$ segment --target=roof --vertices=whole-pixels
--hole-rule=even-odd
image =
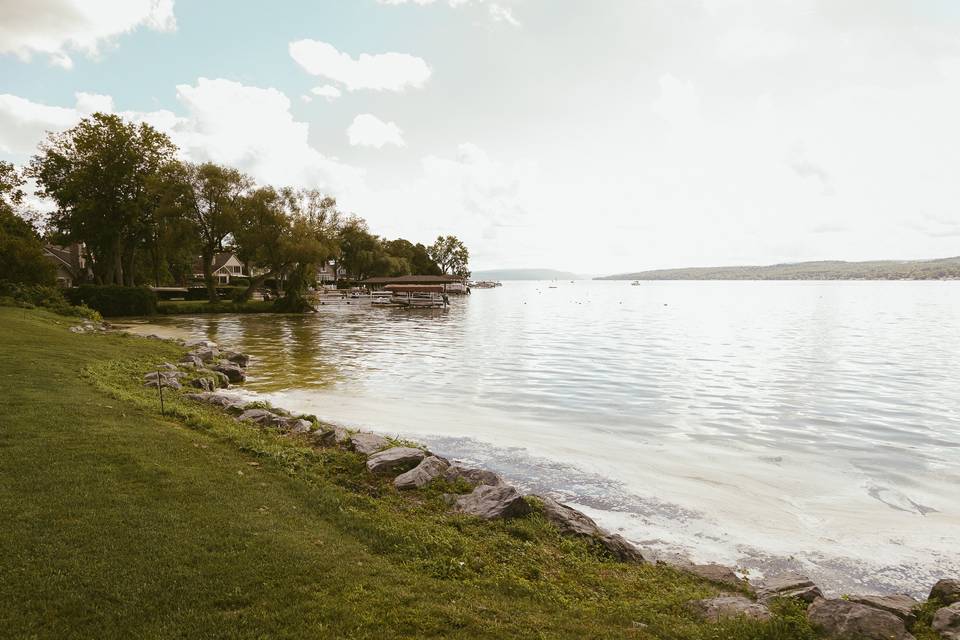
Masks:
[[[427,285],[405,284],[391,284],[384,287],[391,292],[408,293],[438,293],[443,292],[443,285]]]
[[[232,258],[236,258],[235,254],[231,252],[221,252],[214,255],[211,268],[211,273],[215,273],[226,265],[227,262]],[[203,270],[202,257],[198,257],[193,264],[194,273],[201,273]]]
[[[79,271],[79,264],[77,264],[69,248],[52,245],[45,245],[43,249],[61,266],[75,276]]]
[[[441,284],[462,282],[463,279],[457,276],[447,275],[436,276],[432,275],[408,275],[410,276],[388,277],[379,277],[367,279],[361,283],[365,284],[378,285],[403,284]]]

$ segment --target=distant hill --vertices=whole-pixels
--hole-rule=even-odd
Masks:
[[[475,271],[471,274],[471,278],[478,281],[485,280],[567,280],[579,279],[579,275],[569,272],[560,271],[549,269],[500,269],[496,270]]]
[[[607,276],[595,279],[602,280],[905,280],[960,279],[960,257],[929,260],[845,262],[841,261],[821,261],[781,264],[765,266],[739,266],[671,269],[655,270]]]

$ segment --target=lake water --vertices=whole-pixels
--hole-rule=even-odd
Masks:
[[[643,282],[580,282],[512,283],[455,300],[447,312],[415,312],[365,307],[325,307],[313,316],[236,316],[180,317],[161,320],[164,329],[212,339],[255,356],[245,390],[262,394],[277,405],[312,413],[329,422],[416,438],[440,453],[496,469],[525,490],[553,493],[642,545],[745,568],[752,576],[791,567],[808,573],[832,592],[905,591],[923,595],[936,578],[960,571],[960,282]]]

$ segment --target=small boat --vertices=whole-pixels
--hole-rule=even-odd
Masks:
[[[634,280],[631,284],[631,286],[640,286],[641,284],[639,280]]]

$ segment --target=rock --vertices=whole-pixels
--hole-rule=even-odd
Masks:
[[[280,428],[292,435],[302,434],[310,432],[313,426],[311,422],[305,419],[293,417],[281,417],[282,422]]]
[[[224,374],[228,379],[230,383],[237,383],[245,381],[246,377],[243,369],[234,363],[227,361],[220,361],[210,367],[213,371],[217,371]]]
[[[960,640],[960,601],[947,607],[940,608],[934,615],[932,623],[932,629],[938,632],[943,640]]]
[[[245,369],[249,364],[250,356],[239,352],[228,351],[223,354],[223,357],[229,361]]]
[[[416,465],[426,457],[426,453],[422,450],[410,447],[394,447],[370,455],[367,461],[367,469],[374,473],[386,473],[404,471]]]
[[[542,502],[545,517],[556,526],[563,534],[580,537],[587,537],[591,538],[603,535],[602,531],[593,520],[581,512],[545,496],[534,496]]]
[[[420,488],[427,485],[434,479],[443,475],[444,471],[449,467],[449,463],[445,460],[436,456],[431,456],[424,459],[414,468],[396,477],[394,481],[394,486],[400,490]]]
[[[189,374],[178,370],[176,371],[161,371],[159,372],[155,371],[149,372],[143,376],[145,381],[154,381],[161,377],[165,380],[178,379],[185,377]]]
[[[193,394],[187,394],[185,397],[192,400],[212,405],[227,410],[237,408],[239,403],[232,399],[221,394],[213,393],[195,393]]]
[[[310,439],[312,445],[322,447],[329,447],[333,446],[337,443],[336,434],[336,430],[327,428],[329,429],[321,429],[311,432]]]
[[[171,371],[178,371],[179,367],[171,363],[163,363],[159,368],[164,370]]]
[[[692,607],[703,620],[710,622],[719,622],[723,620],[743,617],[752,620],[769,620],[772,616],[770,610],[764,605],[753,601],[743,596],[721,596],[712,598],[691,602]]]
[[[951,605],[960,601],[960,580],[954,579],[942,579],[937,582],[931,590],[929,597],[930,600],[935,600],[944,605]]]
[[[835,639],[878,640],[914,640],[901,619],[891,613],[861,604],[844,600],[829,600],[820,597],[811,604],[806,614],[811,624],[824,632],[827,638]]]
[[[518,517],[530,513],[531,509],[523,497],[514,487],[506,485],[497,486],[481,485],[474,489],[472,493],[458,498],[454,505],[454,509],[459,512],[489,520],[493,519]]]
[[[500,486],[505,484],[503,478],[497,474],[491,471],[483,469],[470,468],[454,463],[447,470],[444,475],[445,479],[450,482],[454,482],[458,479],[462,479],[474,486],[481,485]]]
[[[738,576],[733,568],[718,564],[697,564],[690,563],[678,565],[678,568],[712,582],[729,586],[733,588],[740,589],[749,586],[747,581]]]
[[[389,441],[384,437],[368,432],[358,432],[349,435],[348,440],[349,448],[357,452],[368,456],[373,454],[380,450],[390,446]]]
[[[201,368],[204,366],[204,362],[201,359],[194,355],[186,354],[180,361],[181,366],[187,366],[193,368]]]
[[[216,348],[210,347],[205,347],[196,349],[186,354],[199,360],[204,363],[212,363],[220,356],[219,352]]]
[[[812,602],[823,595],[819,588],[807,577],[797,573],[788,573],[762,580],[756,587],[756,592],[760,601],[765,603],[774,598],[796,598],[808,603]]]
[[[191,381],[191,386],[195,387],[207,392],[213,392],[216,388],[216,383],[210,378],[203,377],[205,378],[198,378]]]
[[[634,545],[619,534],[610,534],[608,533],[598,538],[601,545],[615,557],[620,561],[629,563],[642,564],[649,562],[649,559]]]
[[[264,409],[246,409],[237,419],[246,422],[252,422],[261,426],[270,427],[282,427],[284,419],[272,412]]]
[[[176,390],[180,390],[182,387],[181,383],[176,378],[161,378],[159,382],[155,379],[147,381],[144,386],[148,388],[157,388],[160,386]]]
[[[861,604],[892,613],[910,625],[916,621],[916,616],[912,609],[921,603],[916,600],[909,595],[897,594],[895,595],[870,595],[860,596],[854,595],[847,598],[849,601]]]
[[[192,339],[185,342],[185,346],[193,348],[204,348],[215,349],[219,347],[217,343],[209,340],[203,339]]]

